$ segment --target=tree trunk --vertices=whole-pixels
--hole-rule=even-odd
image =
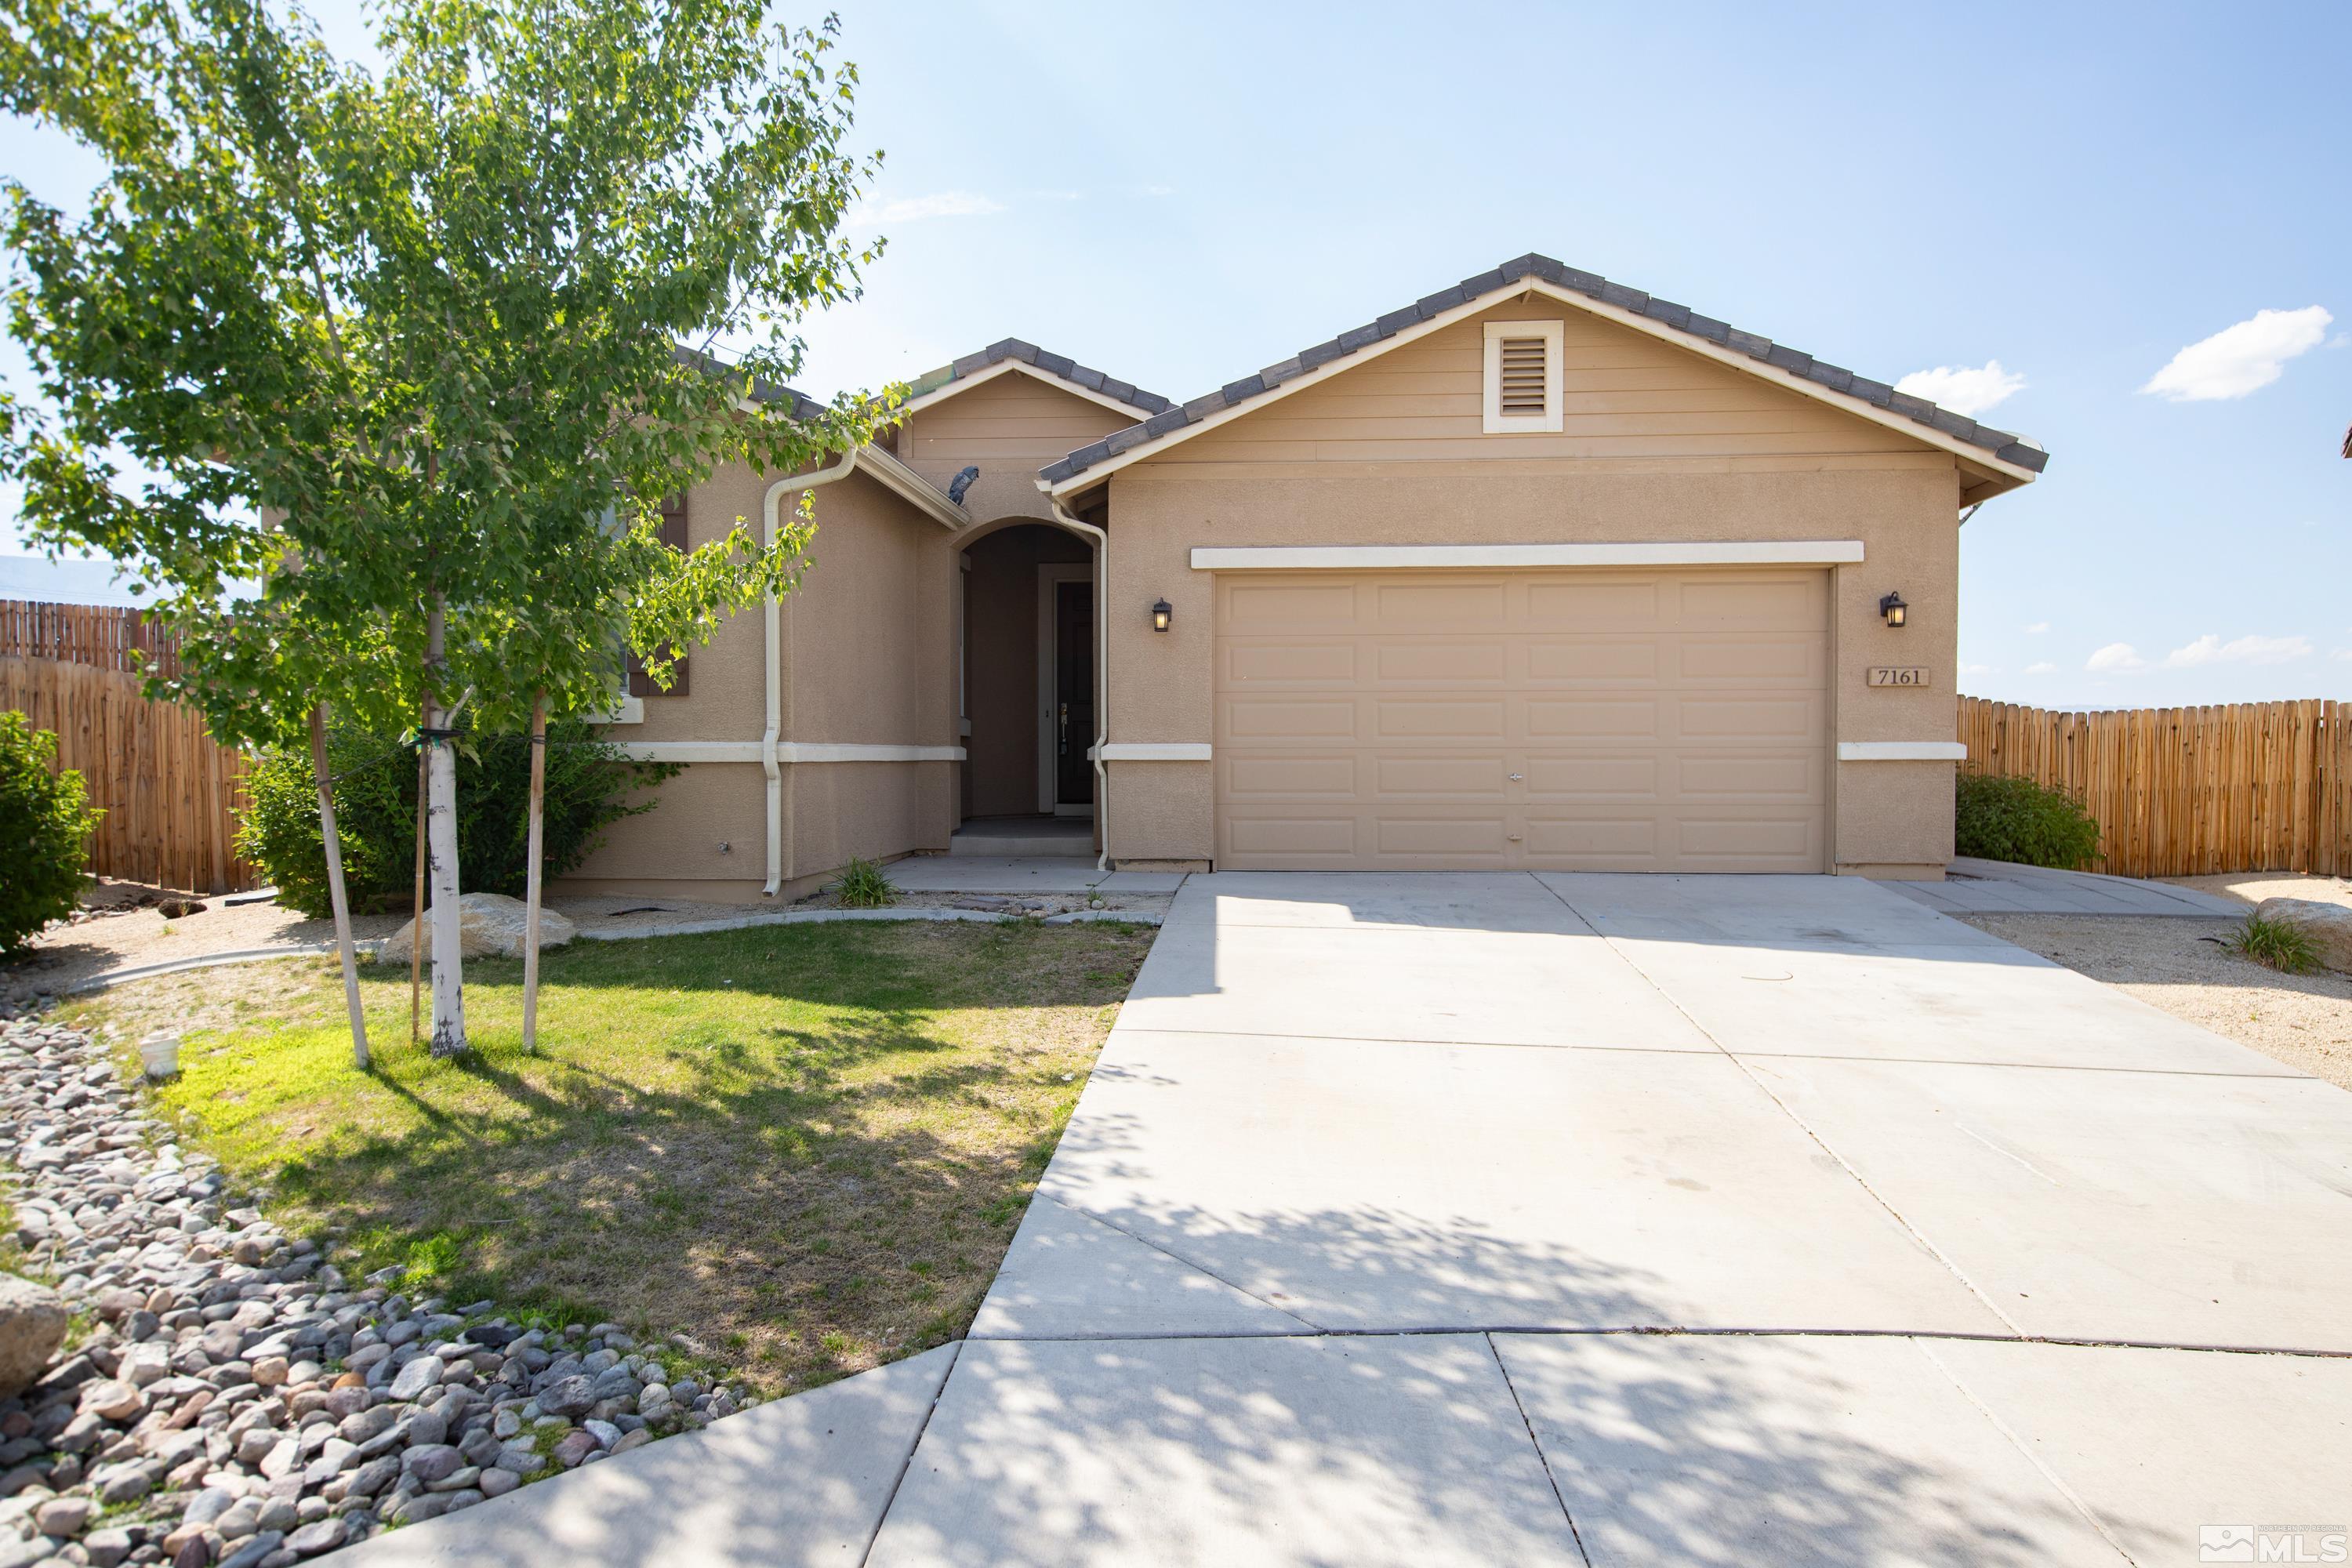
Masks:
[[[432,976],[432,1054],[438,1058],[463,1054],[468,1047],[463,1007],[460,890],[456,816],[455,758],[445,731],[451,717],[438,689],[445,647],[445,608],[437,595],[428,615],[426,659],[428,770],[427,843],[431,900]]]
[[[412,909],[411,1045],[416,1044],[420,1037],[420,1005],[422,965],[425,942],[426,900],[426,807],[430,743],[420,735],[415,841],[414,887]]]
[[[535,1051],[540,954],[541,909],[542,887],[543,801],[546,744],[546,700],[543,691],[535,698],[531,724],[523,1009],[523,1046],[526,1052]]]
[[[315,705],[310,715],[311,747],[332,913],[343,978],[356,1066],[363,1072],[370,1068],[370,1054],[356,969],[356,963],[332,795],[332,784],[326,738],[326,705]]]

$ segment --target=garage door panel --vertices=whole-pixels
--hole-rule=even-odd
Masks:
[[[1392,574],[1219,581],[1215,659],[1217,858],[1232,869],[1431,869],[1521,867],[1548,869],[1819,871],[1826,865],[1830,578],[1818,569]]]
[[[1389,631],[1427,626],[1435,624],[1493,626],[1504,622],[1509,585],[1502,580],[1465,579],[1440,583],[1375,581],[1371,591],[1373,630]]]
[[[1499,801],[1505,797],[1507,767],[1501,755],[1396,754],[1379,754],[1369,759],[1375,798],[1383,802],[1416,797],[1454,798]]]
[[[1237,801],[1318,799],[1352,801],[1356,798],[1359,759],[1351,755],[1273,756],[1228,755],[1219,760],[1222,795]]]
[[[1825,737],[1826,722],[1822,700],[1810,695],[1756,694],[1731,696],[1682,696],[1670,705],[1674,721],[1670,738],[1706,741],[1750,739],[1790,744],[1815,744]]]
[[[1674,612],[1681,630],[1696,631],[1755,628],[1785,629],[1819,618],[1825,624],[1826,591],[1820,584],[1786,577],[1765,579],[1713,579],[1696,577],[1679,580]]]
[[[1528,861],[1533,868],[1560,868],[1570,864],[1590,868],[1647,869],[1658,856],[1658,822],[1652,816],[1529,816],[1525,841]]]
[[[1481,640],[1411,638],[1381,639],[1370,644],[1374,679],[1383,685],[1405,683],[1423,685],[1503,685],[1508,674],[1509,647],[1498,637]]]
[[[1616,742],[1633,737],[1654,739],[1662,735],[1662,705],[1656,698],[1528,699],[1525,704],[1527,737],[1530,740],[1557,739],[1587,739]]]
[[[1509,830],[1499,813],[1483,816],[1383,816],[1376,819],[1378,850],[1381,855],[1412,858],[1452,858],[1469,864],[1480,859],[1501,859],[1507,853]]]
[[[1696,862],[1741,861],[1759,866],[1803,856],[1811,850],[1812,827],[1809,821],[1782,818],[1754,819],[1738,816],[1689,816],[1675,822],[1677,849],[1682,859]]]
[[[1820,797],[1825,785],[1825,762],[1815,753],[1722,752],[1675,756],[1671,771],[1674,793],[1685,799],[1740,798],[1804,805]]]
[[[1352,638],[1341,640],[1303,640],[1272,639],[1226,643],[1222,647],[1224,684],[1234,688],[1319,687],[1352,688],[1358,674],[1358,643]]]
[[[1218,740],[1234,742],[1263,740],[1287,742],[1298,739],[1354,740],[1359,732],[1359,703],[1352,696],[1318,700],[1252,696],[1239,697],[1223,705]]]
[[[1801,684],[1813,686],[1822,685],[1826,663],[1826,646],[1821,639],[1803,637],[1693,636],[1682,637],[1674,648],[1675,667],[1672,673],[1684,683],[1744,686]]]
[[[1659,792],[1663,760],[1654,752],[1607,754],[1530,756],[1517,771],[1523,773],[1528,798],[1532,802],[1611,799],[1648,801]]]
[[[1538,578],[1527,583],[1524,605],[1525,629],[1535,633],[1549,630],[1582,632],[1635,629],[1646,632],[1655,629],[1662,616],[1661,586],[1655,581],[1599,578]]]
[[[1654,680],[1659,673],[1661,647],[1653,637],[1613,639],[1534,638],[1526,643],[1526,673],[1529,684],[1567,686],[1580,684],[1620,685]]]
[[[1266,580],[1224,582],[1218,596],[1221,626],[1238,634],[1257,631],[1292,633],[1324,626],[1352,626],[1358,619],[1358,589],[1352,583],[1307,580]]]
[[[1373,700],[1371,732],[1375,740],[1411,742],[1500,740],[1506,735],[1507,703],[1498,697],[1492,699],[1440,698],[1423,699],[1382,698]]]

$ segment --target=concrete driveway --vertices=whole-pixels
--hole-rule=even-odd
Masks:
[[[1185,883],[973,1330],[947,1370],[866,1558],[874,1564],[2024,1564],[2331,1560],[2324,1531],[2351,1528],[2352,1098],[1865,881],[1794,878],[1220,875]]]

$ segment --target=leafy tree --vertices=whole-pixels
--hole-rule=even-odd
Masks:
[[[53,732],[33,730],[25,713],[0,711],[0,953],[11,952],[51,921],[68,917],[76,908],[86,881],[86,840],[104,814],[88,805],[83,778],[77,770],[54,770],[57,739]]]
[[[79,217],[5,186],[10,325],[34,361],[42,398],[0,411],[0,467],[24,481],[26,521],[48,543],[93,546],[145,568],[183,637],[182,674],[158,692],[198,705],[222,738],[288,742],[320,710],[379,731],[423,718],[425,733],[517,728],[541,700],[560,718],[609,707],[625,641],[667,679],[667,650],[705,641],[725,615],[794,585],[809,525],[804,516],[765,544],[747,523],[688,553],[658,542],[658,503],[731,459],[786,474],[869,438],[898,394],[817,405],[780,388],[802,369],[801,315],[855,296],[862,252],[835,234],[873,164],[846,151],[856,68],[830,61],[838,27],[770,25],[761,0],[385,0],[379,73],[333,59],[301,11],[244,0],[0,0],[0,105],[61,127],[100,155],[109,173]],[[454,759],[436,742],[430,773],[435,1051],[462,1051]],[[260,582],[257,598],[223,597],[238,579]]]

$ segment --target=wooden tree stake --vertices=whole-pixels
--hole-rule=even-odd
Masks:
[[[356,1064],[362,1072],[369,1069],[371,1062],[356,968],[356,962],[334,809],[326,733],[327,708],[323,702],[313,707],[310,717],[311,746],[331,905],[343,977]]]
[[[547,699],[543,691],[535,695],[530,734],[530,777],[528,838],[527,903],[524,963],[523,1046],[526,1052],[535,1051],[540,954]]]
[[[418,1043],[420,1035],[422,967],[425,926],[426,849],[427,742],[420,735],[415,826],[412,934],[411,994],[411,1044]]]

